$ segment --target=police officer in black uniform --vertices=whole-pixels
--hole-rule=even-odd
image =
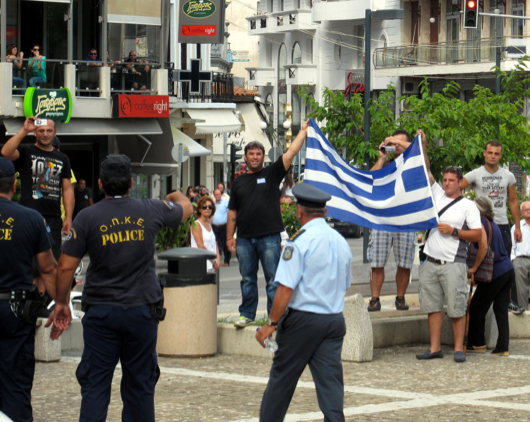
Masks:
[[[57,282],[56,316],[54,321],[59,327],[66,328],[71,316],[67,301],[73,274],[83,256],[88,252],[90,260],[83,291],[83,304],[86,313],[82,321],[83,325],[84,349],[82,359],[76,373],[81,389],[82,399],[80,417],[80,422],[106,422],[112,379],[116,365],[120,360],[122,369],[121,395],[123,402],[122,422],[150,422],[155,420],[154,409],[154,391],[159,375],[156,351],[156,344],[159,319],[163,316],[163,297],[161,287],[155,271],[155,235],[164,226],[176,228],[191,215],[193,208],[186,196],[179,192],[170,193],[165,200],[137,200],[127,196],[132,184],[130,159],[123,155],[110,155],[103,161],[100,171],[99,188],[105,192],[105,198],[77,215],[63,248],[59,263]]]
[[[32,262],[35,258],[47,290],[54,296],[55,290],[55,278],[57,264],[53,256],[43,217],[36,211],[19,205],[11,200],[16,190],[15,170],[12,161],[0,157],[0,313],[0,410],[16,422],[32,422],[31,393],[35,369],[34,345],[35,335],[36,310],[40,303],[40,295],[33,283]]]

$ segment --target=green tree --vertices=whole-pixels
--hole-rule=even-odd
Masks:
[[[459,100],[460,87],[455,81],[449,82],[441,93],[431,93],[427,77],[421,82],[419,96],[400,96],[396,100],[405,105],[397,120],[394,115],[396,96],[395,87],[391,85],[370,103],[371,125],[370,143],[366,145],[364,141],[364,114],[362,94],[356,94],[348,101],[340,91],[324,90],[322,105],[308,95],[307,89],[300,89],[300,95],[305,98],[313,111],[309,116],[318,121],[323,132],[336,148],[346,147],[348,156],[353,158],[357,164],[362,164],[364,153],[368,152],[372,163],[378,158],[378,145],[397,128],[402,128],[414,135],[419,128],[423,129],[428,139],[428,150],[432,171],[437,179],[444,168],[450,165],[460,166],[465,173],[483,164],[482,150],[488,141],[498,139],[503,145],[503,162],[514,162],[526,169],[530,168],[527,158],[530,154],[530,132],[528,128],[528,118],[521,113],[524,103],[530,96],[530,91],[527,87],[530,80],[526,75],[528,57],[524,57],[510,74],[492,69],[503,78],[501,95],[495,95],[487,88],[476,85],[473,91],[474,97],[467,102]]]

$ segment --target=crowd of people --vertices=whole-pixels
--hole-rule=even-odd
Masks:
[[[341,351],[346,329],[343,314],[344,298],[352,280],[352,255],[349,243],[326,223],[326,204],[332,196],[308,183],[295,185],[289,175],[291,162],[306,141],[309,123],[305,122],[288,150],[273,163],[265,168],[265,148],[260,142],[249,142],[243,151],[248,171],[234,180],[229,190],[220,182],[211,197],[206,186],[171,192],[164,200],[135,200],[128,195],[132,184],[130,158],[111,154],[101,164],[98,186],[105,196],[95,204],[83,178],[73,185],[70,161],[60,150],[54,122],[38,127],[30,116],[21,130],[2,147],[0,162],[0,255],[4,256],[0,280],[0,410],[16,421],[32,421],[31,392],[35,365],[34,344],[36,314],[32,306],[41,296],[33,281],[40,278],[42,286],[57,303],[47,323],[52,326],[51,337],[56,340],[72,321],[68,299],[75,269],[86,253],[90,259],[83,292],[83,355],[76,374],[82,393],[80,421],[106,421],[112,378],[117,362],[121,363],[123,375],[121,387],[124,421],[154,420],[154,393],[159,374],[155,349],[159,322],[163,317],[163,294],[155,269],[155,236],[162,227],[176,228],[194,214],[195,220],[190,227],[190,246],[213,251],[217,258],[207,261],[207,271],[217,271],[237,256],[241,278],[241,305],[235,326],[241,330],[254,322],[258,303],[258,271],[260,263],[264,273],[268,320],[256,333],[256,339],[263,347],[276,330],[277,347],[260,410],[260,420],[275,422],[284,418],[302,372],[309,365],[325,420],[344,421]],[[508,308],[518,312],[528,309],[530,270],[530,202],[521,203],[521,223],[513,174],[498,165],[502,157],[502,145],[493,140],[484,147],[485,165],[465,175],[459,167],[446,167],[439,185],[430,173],[425,134],[419,129],[439,222],[425,237],[423,261],[419,269],[421,311],[428,314],[430,348],[415,357],[420,360],[443,358],[441,339],[444,310],[451,319],[454,338],[454,362],[466,362],[466,353],[486,353],[485,315],[492,304],[499,332],[493,355],[509,355]],[[401,312],[409,309],[405,296],[414,257],[414,234],[372,230],[369,248],[372,296],[367,309],[373,313],[381,310],[380,296],[386,262],[393,247],[397,265],[395,308]],[[371,170],[380,170],[402,154],[410,144],[410,135],[400,129],[380,144],[379,159]],[[478,283],[468,309],[468,280],[478,273],[489,248],[494,256],[490,282]],[[294,208],[301,230],[282,242],[283,222],[279,204]],[[11,201],[16,189],[15,171],[20,173],[22,187],[20,205]],[[467,264],[467,244],[474,243],[477,258],[471,266]],[[476,195],[475,202],[461,196],[462,189],[472,185]],[[20,143],[32,131],[36,137],[34,146]],[[464,344],[466,311],[470,315],[468,343]],[[506,203],[509,207],[515,224],[509,228]],[[61,249],[61,232],[67,236]],[[387,146],[396,147],[389,156]]]

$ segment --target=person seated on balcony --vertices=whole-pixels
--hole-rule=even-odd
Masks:
[[[12,62],[14,67],[13,71],[15,72],[15,69],[21,70],[23,65],[22,60],[24,56],[24,52],[18,52],[18,47],[14,44],[9,44],[7,48],[6,58],[8,62]],[[13,76],[13,86],[19,88],[26,88],[26,84],[25,80],[19,77]]]
[[[126,80],[127,84],[130,89],[137,90],[146,90],[147,86],[146,79],[147,79],[150,68],[146,63],[148,62],[145,60],[137,61],[137,55],[135,51],[131,51],[128,58],[125,62],[129,71],[132,76]],[[131,63],[141,63],[139,64],[133,64]]]
[[[98,68],[102,66],[101,60],[97,58],[97,50],[93,48],[89,50],[88,57],[83,60],[87,63],[81,67],[83,68],[79,69],[81,75],[81,89],[97,89],[99,86],[99,75]]]
[[[39,44],[34,44],[31,50],[33,56],[29,59],[28,66],[29,85],[32,87],[38,86],[38,84],[47,82],[46,71],[46,57],[41,54],[41,48]]]

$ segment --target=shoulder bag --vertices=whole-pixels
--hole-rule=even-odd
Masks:
[[[494,252],[491,248],[492,234],[492,228],[490,222],[486,219],[488,226],[488,247],[487,252],[485,256],[480,265],[474,274],[474,278],[475,282],[485,283],[489,283],[492,281],[494,262]],[[468,267],[472,268],[475,264],[478,248],[475,242],[471,242],[468,249],[467,258],[466,262]]]

